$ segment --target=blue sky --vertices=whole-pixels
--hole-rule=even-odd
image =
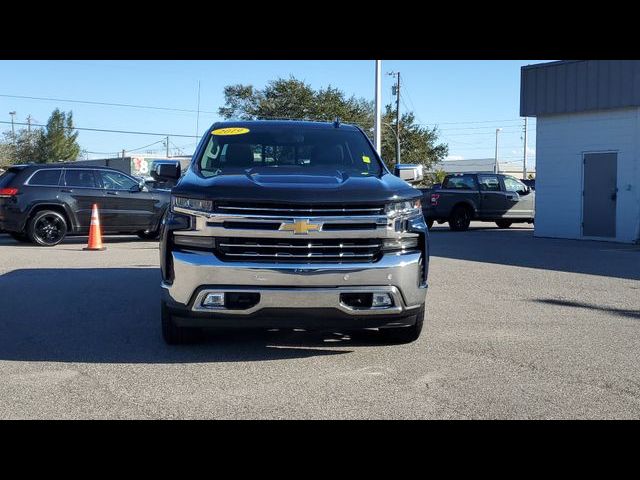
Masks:
[[[316,88],[332,85],[350,94],[372,99],[374,94],[374,61],[284,61],[94,61],[0,61],[0,94],[154,106],[195,110],[197,106],[197,84],[201,82],[201,110],[208,112],[200,115],[199,134],[219,117],[216,112],[223,102],[223,87],[229,84],[242,83],[262,87],[270,80],[291,75],[306,81]],[[392,77],[384,74],[390,71],[401,71],[403,86],[401,110],[412,109],[419,123],[439,126],[442,139],[448,143],[451,158],[488,158],[494,155],[496,128],[503,128],[500,137],[500,158],[505,162],[521,162],[523,150],[522,123],[519,112],[520,66],[540,62],[534,60],[402,61],[384,60],[383,65],[383,103],[391,102]],[[0,96],[0,121],[11,121],[8,111],[16,111],[16,122],[23,122],[29,113],[38,123],[44,123],[53,109],[73,110],[76,127],[81,127],[191,135],[196,135],[196,113],[11,98]],[[92,153],[89,158],[97,158],[120,151],[137,149],[162,139],[154,136],[80,131],[79,140],[82,147]],[[173,137],[171,141],[172,153],[178,153],[176,146],[190,155],[196,139]],[[535,153],[535,119],[530,119],[528,142],[532,166]],[[160,153],[165,150],[161,143],[136,151]],[[10,129],[10,125],[0,123],[0,130]]]

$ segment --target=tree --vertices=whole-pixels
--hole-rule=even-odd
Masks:
[[[401,162],[406,163],[422,164],[425,170],[429,170],[448,155],[448,145],[441,143],[437,145],[438,137],[437,127],[430,129],[416,124],[413,112],[402,113],[400,124],[400,140]],[[395,163],[397,143],[395,119],[397,113],[387,104],[382,120],[382,156],[390,170]]]
[[[10,132],[4,132],[4,140],[0,145],[0,163],[7,165],[12,164],[17,164],[35,162],[40,158],[39,152],[42,142],[41,138],[42,134],[41,130],[34,130],[30,131],[26,129],[21,129],[16,132],[15,136]]]
[[[13,158],[13,151],[9,143],[4,142],[0,142],[0,168],[10,165],[14,163]]]
[[[62,161],[76,160],[80,153],[80,147],[77,142],[78,131],[74,131],[72,112],[66,113],[56,109],[51,115],[45,128],[22,129],[17,131],[14,137],[12,132],[4,132],[4,140],[0,142],[0,164],[41,163],[48,163]]]
[[[219,114],[226,119],[250,120],[255,119],[291,119],[333,121],[338,116],[342,122],[358,125],[371,139],[373,135],[374,111],[373,102],[353,96],[348,97],[340,90],[331,86],[315,90],[308,84],[293,77],[287,79],[279,79],[269,82],[264,89],[257,89],[250,85],[235,84],[224,88],[225,105],[219,109]],[[427,169],[444,158],[448,152],[448,146],[438,142],[437,128],[429,129],[415,124],[415,115],[411,112],[407,112],[401,117],[400,138],[402,163],[421,163]],[[395,111],[387,105],[382,121],[382,157],[392,169],[395,162],[396,136],[395,131]]]
[[[71,161],[75,160],[79,157],[81,149],[77,141],[78,132],[74,130],[72,112],[67,113],[55,108],[48,121],[39,143],[42,164],[60,161]]]

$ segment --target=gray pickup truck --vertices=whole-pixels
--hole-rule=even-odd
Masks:
[[[514,223],[533,223],[535,215],[535,192],[521,181],[509,175],[480,173],[465,173],[447,175],[439,188],[421,188],[423,195],[423,215],[430,229],[435,221],[441,224],[448,221],[451,231],[463,231],[467,230],[472,220],[494,222],[501,228],[508,228]]]

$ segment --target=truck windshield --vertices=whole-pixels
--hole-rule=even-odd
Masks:
[[[362,133],[358,131],[344,129],[292,128],[261,128],[254,131],[249,128],[234,127],[213,130],[204,152],[198,163],[200,174],[206,177],[229,174],[254,173],[287,174],[343,172],[353,176],[380,176],[382,168],[373,150]]]

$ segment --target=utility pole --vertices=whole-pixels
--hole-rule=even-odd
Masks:
[[[380,155],[382,150],[381,143],[381,132],[382,128],[381,121],[381,60],[375,60],[375,106],[374,129],[375,148]]]
[[[32,116],[30,115],[29,114],[26,118],[27,123],[28,127],[28,131],[30,134],[31,130],[31,126]]]
[[[401,159],[400,146],[400,82],[400,72],[390,72],[389,75],[391,76],[395,76],[397,80],[396,84],[392,90],[392,91],[396,96],[396,163],[399,164]]]
[[[15,131],[14,120],[16,113],[16,111],[11,111],[9,113],[11,117],[12,134],[12,138],[14,139],[15,142]]]
[[[527,164],[526,166],[527,158],[527,127],[528,117],[524,117],[524,145],[523,166],[523,180],[526,180],[527,176]]]
[[[123,149],[122,152],[122,157],[124,160],[125,156],[125,149]]]
[[[497,174],[499,173],[498,152],[498,139],[499,133],[502,129],[497,127],[496,132],[496,137],[495,152],[495,156],[494,173]]]
[[[166,139],[166,157],[169,158],[169,136],[167,136]]]

